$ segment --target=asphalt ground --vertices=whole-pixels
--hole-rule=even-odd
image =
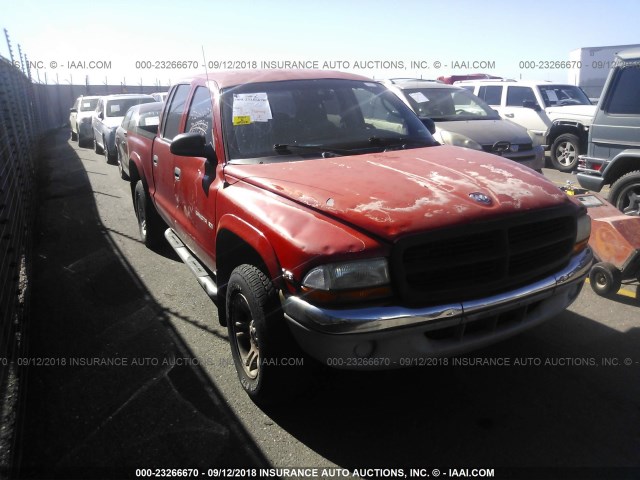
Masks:
[[[214,468],[226,465],[249,467],[263,463],[276,468],[347,469],[338,477],[375,476],[374,468],[400,469],[410,477],[453,476],[452,468],[495,468],[495,478],[640,478],[640,297],[637,281],[611,299],[596,296],[587,285],[569,310],[538,327],[493,346],[456,359],[444,359],[411,369],[383,372],[317,371],[312,386],[291,402],[262,410],[252,403],[240,387],[231,358],[226,331],[217,321],[217,309],[171,250],[149,251],[139,240],[128,185],[104,158],[69,141],[67,131],[51,136],[41,167],[40,235],[37,250],[30,357],[42,359],[127,359],[127,367],[48,365],[30,367],[21,446],[23,477],[108,476],[112,467],[134,478],[133,468]],[[543,173],[560,186],[573,176],[546,169]],[[162,366],[164,358],[189,359],[198,366]]]
[[[147,468],[210,468],[259,467],[269,464],[223,399],[215,386],[194,362],[192,352],[172,327],[163,308],[156,303],[110,236],[99,214],[96,199],[113,196],[113,192],[93,188],[88,176],[100,174],[67,142],[68,131],[60,131],[47,138],[38,167],[39,207],[32,293],[33,304],[28,339],[28,356],[19,362],[26,368],[26,383],[19,441],[19,478],[136,478],[136,469]]]

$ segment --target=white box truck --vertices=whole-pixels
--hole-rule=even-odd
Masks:
[[[610,70],[614,63],[615,54],[623,50],[640,47],[640,44],[632,44],[630,45],[622,45],[591,47],[584,47],[573,50],[569,53],[569,59],[573,68],[569,68],[568,77],[568,82],[582,88],[590,99],[595,100],[599,98]]]

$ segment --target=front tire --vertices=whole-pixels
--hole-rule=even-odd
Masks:
[[[77,141],[78,139],[78,134],[72,130],[71,131],[71,141]]]
[[[574,170],[578,164],[579,146],[580,144],[579,139],[576,135],[570,134],[562,134],[556,138],[551,147],[551,160],[553,167],[562,172],[570,172]]]
[[[614,182],[609,193],[609,201],[621,211],[627,215],[636,216],[640,216],[640,171],[633,171],[624,175]]]
[[[103,152],[107,163],[110,164],[114,161],[114,156],[110,151],[105,138],[103,136],[102,140],[103,146]]]
[[[99,146],[99,145],[95,137],[95,133],[94,135],[93,141],[94,151],[95,153],[101,155],[99,154],[103,154],[103,148]]]
[[[143,243],[150,249],[157,248],[162,242],[164,238],[163,231],[164,224],[157,212],[143,184],[141,179],[136,184],[134,191],[134,205],[137,218],[140,236]]]
[[[595,293],[604,297],[609,297],[616,294],[619,290],[621,286],[621,273],[615,266],[610,263],[602,262],[597,263],[591,268],[589,276],[590,284]]]
[[[227,284],[226,295],[227,328],[233,359],[241,385],[255,403],[272,403],[286,396],[287,391],[301,384],[295,380],[303,375],[304,361],[285,322],[275,287],[269,278],[259,269],[252,265],[244,264],[234,269]],[[291,366],[291,359],[300,359],[299,363]]]

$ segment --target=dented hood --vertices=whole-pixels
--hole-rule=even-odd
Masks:
[[[389,240],[400,235],[476,221],[529,210],[543,208],[570,202],[559,188],[532,170],[496,156],[464,148],[444,146],[372,154],[256,165],[229,165],[224,169],[228,175],[327,214]],[[490,203],[482,203],[483,195],[490,199]]]

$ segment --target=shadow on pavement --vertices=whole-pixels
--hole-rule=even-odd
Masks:
[[[331,461],[346,468],[402,468],[406,474],[411,469],[496,468],[497,478],[640,478],[640,358],[638,354],[640,327],[622,333],[569,311],[559,318],[508,341],[457,359],[436,359],[434,364],[411,369],[369,373],[325,371],[316,391],[296,407],[269,410],[269,415],[296,438]],[[488,364],[505,358],[509,365]],[[504,468],[513,470],[514,476],[504,476]],[[595,468],[579,472],[578,467]]]
[[[225,403],[216,387],[200,369],[192,354],[168,322],[166,314],[150,295],[110,238],[98,215],[87,173],[77,154],[66,142],[67,132],[58,131],[49,138],[39,165],[40,206],[35,250],[32,317],[28,333],[29,357],[23,360],[26,386],[20,411],[20,429],[15,476],[22,478],[134,478],[139,468],[230,468],[234,467],[255,468],[268,466],[262,454]]]

